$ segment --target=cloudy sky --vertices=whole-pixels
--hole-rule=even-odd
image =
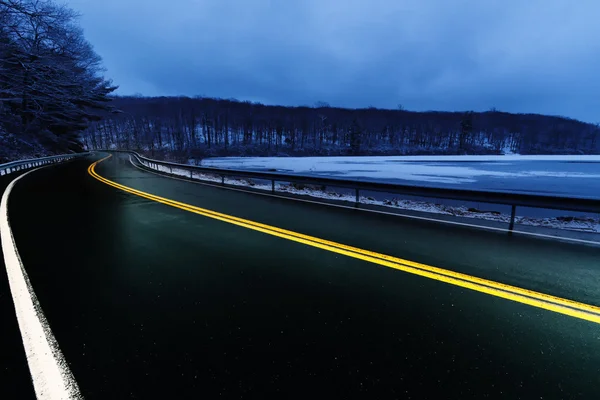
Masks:
[[[119,85],[121,94],[168,95],[199,95],[257,101],[267,104],[308,105],[324,100],[334,106],[395,108],[399,104],[410,110],[486,110],[492,107],[509,112],[532,112],[567,116],[593,122],[600,122],[600,0],[159,0],[66,0],[67,4],[82,14],[81,20],[86,36],[104,60],[108,75]]]

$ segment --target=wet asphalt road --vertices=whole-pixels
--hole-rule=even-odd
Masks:
[[[600,397],[600,325],[361,261],[194,214],[126,193],[95,180],[86,171],[95,157],[38,170],[17,183],[10,198],[9,213],[17,246],[41,305],[84,396],[89,399],[206,398],[303,398],[310,397],[387,399],[410,398],[596,399]],[[97,166],[98,174],[130,187],[202,207],[326,239],[600,306],[600,252],[597,248],[376,215],[249,194],[168,179],[133,168],[126,159],[114,157]],[[3,321],[2,383],[11,399],[33,397],[4,271],[0,277],[0,310]]]

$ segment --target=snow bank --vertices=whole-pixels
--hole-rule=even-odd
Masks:
[[[360,196],[360,203],[382,206],[411,211],[416,211],[428,213],[479,219],[506,223],[510,223],[510,215],[497,212],[486,212],[464,206],[451,206],[432,203],[428,202],[393,198],[391,199],[377,200],[372,197],[368,197]],[[562,229],[600,233],[600,218],[557,217],[551,218],[534,218],[523,216],[517,216],[514,223],[533,226],[541,226]],[[278,187],[278,190],[294,194],[322,198],[332,200],[338,200],[355,203],[355,195],[342,194],[332,191],[323,191],[316,188],[311,188],[307,187],[299,189],[294,184],[283,184]]]

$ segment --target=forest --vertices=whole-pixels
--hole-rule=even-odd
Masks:
[[[21,158],[37,157],[52,154],[84,151],[81,136],[82,131],[111,111],[111,94],[117,87],[103,77],[101,59],[94,51],[90,43],[86,41],[77,22],[78,15],[68,7],[46,0],[0,0],[0,163]]]
[[[600,126],[562,117],[531,114],[514,114],[492,110],[484,112],[417,112],[404,110],[400,105],[396,110],[370,108],[358,109],[336,108],[320,101],[311,107],[294,107],[272,106],[242,101],[196,97],[153,97],[129,96],[114,97],[113,104],[119,111],[91,124],[82,136],[85,146],[91,149],[134,149],[155,157],[199,160],[205,157],[226,156],[385,155],[432,154],[501,154],[509,152],[523,154],[596,154],[600,153]]]
[[[512,114],[492,109],[485,112],[425,112],[409,111],[400,106],[394,109],[343,109],[319,101],[311,106],[285,107],[228,99],[201,97],[151,97],[114,95],[117,86],[103,76],[102,60],[84,36],[75,11],[51,0],[0,0],[0,163],[16,159],[95,149],[134,149],[155,157],[179,160],[198,160],[213,156],[394,155],[425,154],[600,154],[599,126],[563,117],[532,114]]]

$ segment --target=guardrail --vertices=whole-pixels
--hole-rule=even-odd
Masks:
[[[275,193],[275,182],[286,182],[320,186],[324,187],[329,186],[351,189],[355,192],[356,204],[360,204],[360,191],[366,191],[391,193],[431,198],[457,200],[506,205],[511,207],[511,214],[508,231],[512,232],[514,228],[517,207],[525,207],[595,213],[600,214],[600,199],[568,197],[489,191],[480,191],[461,189],[427,187],[365,181],[320,177],[304,176],[278,173],[214,168],[189,165],[151,159],[143,156],[134,151],[110,150],[98,150],[106,152],[128,153],[134,156],[142,166],[157,171],[159,166],[167,167],[172,175],[174,168],[190,171],[190,179],[193,179],[193,171],[208,173],[221,177],[221,184],[225,185],[225,177],[250,178],[271,181],[271,191]]]
[[[24,160],[15,161],[3,164],[0,164],[0,176],[8,175],[8,174],[37,167],[44,165],[63,162],[69,160],[73,158],[91,154],[92,153],[87,152],[83,153],[76,153],[64,155],[61,155]]]

